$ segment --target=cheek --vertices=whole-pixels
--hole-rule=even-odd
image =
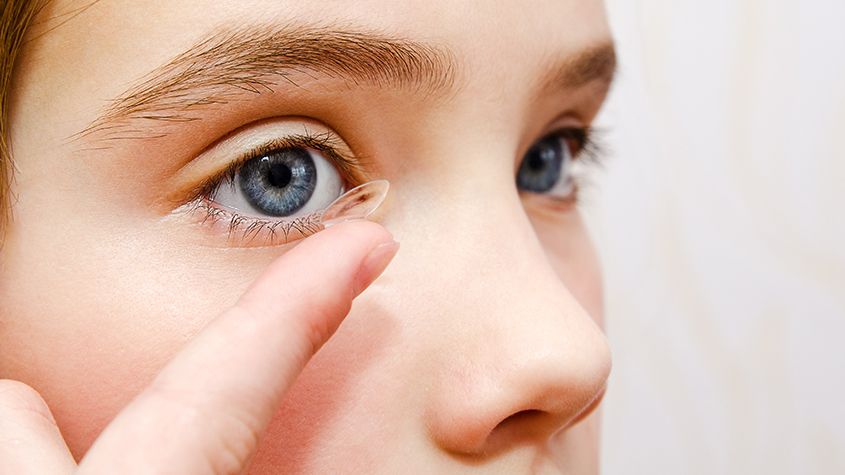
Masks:
[[[408,341],[402,341],[407,331],[398,315],[389,313],[372,297],[379,290],[369,289],[356,302],[338,331],[307,365],[287,394],[263,437],[252,468],[257,473],[376,473],[389,453],[401,453],[403,447],[393,447],[394,442],[411,440],[405,430],[413,427],[412,408],[416,402],[412,395],[416,372],[407,360]],[[408,421],[405,426],[398,421]]]
[[[40,392],[52,409],[74,455],[81,455],[111,418],[150,381],[167,360],[209,320],[235,300],[269,260],[219,256],[205,250],[165,244],[174,242],[163,229],[149,229],[149,233],[87,221],[77,214],[73,221],[42,215],[32,219],[29,210],[17,209],[15,224],[3,246],[3,276],[0,286],[0,349],[0,376],[24,381]]]
[[[595,249],[579,212],[573,211],[564,215],[549,217],[539,214],[530,214],[532,223],[545,250],[550,263],[561,280],[580,304],[600,327],[604,327],[603,287],[601,269]]]

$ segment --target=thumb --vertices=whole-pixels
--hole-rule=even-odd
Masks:
[[[0,474],[46,474],[55,475],[72,473],[76,465],[62,437],[54,419],[46,403],[34,389],[20,382],[0,379]]]
[[[83,473],[236,473],[244,470],[280,400],[310,358],[334,332],[350,309],[352,300],[380,274],[399,248],[385,228],[372,222],[360,221],[335,225],[306,239],[274,262],[253,284],[233,307],[216,318],[169,363],[149,386],[114,419],[81,462],[80,469]]]

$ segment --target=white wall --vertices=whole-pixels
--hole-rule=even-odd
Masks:
[[[606,271],[609,334],[614,352],[614,371],[604,413],[603,467],[606,474],[845,474],[845,93],[845,0],[609,0],[610,15],[621,55],[621,76],[599,124],[608,128],[606,140],[613,152],[608,165],[586,197],[585,211],[600,248]]]

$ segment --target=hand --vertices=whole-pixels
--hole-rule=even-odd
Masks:
[[[45,402],[36,391],[20,382],[0,379],[0,473],[23,474],[239,473],[245,470],[260,438],[285,393],[311,357],[334,332],[350,309],[352,300],[383,271],[399,247],[380,225],[369,222],[340,223],[308,238],[271,264],[234,305],[214,319],[166,365],[151,384],[115,417],[77,466],[67,447]]]

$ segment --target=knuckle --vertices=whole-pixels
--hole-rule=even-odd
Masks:
[[[254,429],[254,425],[238,415],[226,414],[217,416],[217,421],[220,426],[219,430],[215,431],[216,439],[210,447],[215,447],[209,453],[213,473],[228,474],[240,473],[246,466],[250,458],[257,448],[260,438],[260,433]]]
[[[203,397],[192,392],[176,390],[165,385],[152,385],[145,395],[156,407],[165,408],[164,411],[172,415],[165,423],[171,427],[161,429],[169,429],[176,433],[189,433],[193,431],[181,429],[203,427],[203,440],[197,442],[198,455],[208,467],[208,473],[221,474],[236,474],[242,472],[256,449],[261,435],[258,424],[250,415],[248,411],[241,411],[233,406],[225,408],[213,407],[204,403]]]

